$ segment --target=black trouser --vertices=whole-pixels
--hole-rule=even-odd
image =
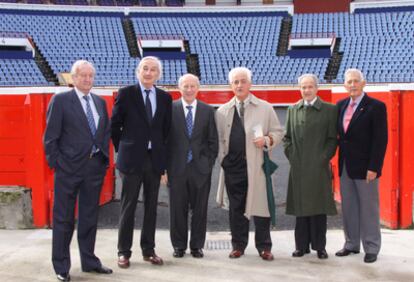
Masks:
[[[207,215],[208,200],[210,189],[210,184],[211,174],[203,174],[199,173],[193,163],[188,163],[185,172],[182,176],[173,176],[169,175],[170,189],[170,236],[173,247],[184,250],[187,248],[188,236],[188,220],[189,210],[191,210],[191,230],[190,249],[200,249],[204,247],[206,235]]]
[[[141,186],[143,183],[144,209],[144,219],[141,234],[141,239],[140,243],[143,256],[151,256],[154,254],[155,242],[155,236],[157,213],[158,196],[160,180],[160,174],[154,171],[150,153],[148,152],[143,163],[143,167],[142,172],[130,174],[121,174],[122,182],[121,207],[118,238],[118,256],[124,255],[129,258],[132,253],[133,233],[136,207]]]
[[[232,239],[232,249],[243,250],[247,247],[249,230],[249,220],[244,215],[245,211],[248,185],[247,169],[243,169],[237,172],[231,171],[232,172],[225,171],[225,183],[229,200],[229,216]],[[255,235],[255,245],[260,254],[264,250],[271,250],[272,245],[270,233],[270,217],[263,217],[253,216],[256,230]]]
[[[296,217],[295,234],[295,241],[297,250],[309,250],[310,245],[313,250],[324,250],[326,246],[327,219],[327,217],[324,213],[320,215],[309,216],[301,217]]]
[[[55,175],[53,218],[52,259],[54,269],[57,274],[68,273],[71,267],[70,254],[70,245],[74,230],[74,218],[76,201],[78,197],[78,243],[80,252],[81,266],[82,270],[89,271],[101,266],[101,262],[94,254],[99,208],[99,198],[106,170],[106,164],[102,154],[99,154],[88,160],[84,167],[75,173],[68,173],[56,168]]]

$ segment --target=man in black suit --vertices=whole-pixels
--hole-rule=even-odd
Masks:
[[[170,192],[170,236],[174,250],[173,257],[183,257],[187,248],[188,234],[188,218],[189,208],[191,211],[191,230],[190,249],[193,257],[201,259],[204,255],[202,249],[205,242],[207,218],[207,211],[211,180],[211,174],[218,151],[218,140],[213,107],[206,104],[196,99],[200,85],[198,77],[191,74],[184,74],[177,83],[183,97],[173,103],[172,114],[172,122],[168,148],[168,176]]]
[[[59,281],[70,281],[70,244],[74,229],[75,202],[78,196],[78,239],[82,270],[86,272],[94,272],[104,274],[111,274],[112,270],[102,265],[100,261],[94,254],[97,226],[100,194],[109,159],[110,126],[105,100],[89,92],[93,86],[95,70],[91,63],[80,59],[73,65],[71,73],[75,89],[61,94],[54,95],[49,105],[47,113],[47,124],[44,139],[46,156],[49,166],[55,170],[53,220],[52,262]]]
[[[132,254],[131,250],[133,238],[135,212],[141,185],[143,184],[144,204],[144,218],[140,243],[144,260],[156,265],[162,265],[163,261],[155,252],[155,236],[158,194],[161,175],[166,172],[167,140],[170,129],[172,99],[168,93],[154,86],[155,82],[160,78],[162,71],[161,62],[155,57],[148,56],[141,60],[136,70],[138,84],[125,87],[120,89],[114,105],[112,117],[112,138],[115,149],[118,153],[116,165],[121,174],[122,182],[121,207],[118,240],[118,266],[122,268],[129,268],[129,260]]]
[[[352,253],[359,253],[361,239],[365,253],[364,262],[369,263],[375,262],[381,246],[381,238],[379,216],[379,205],[378,178],[380,177],[386,150],[388,137],[386,105],[379,100],[369,97],[363,90],[365,82],[362,72],[356,69],[346,70],[344,86],[351,97],[338,101],[339,116],[338,120],[339,140],[339,166],[343,221],[346,242],[341,250],[337,252],[336,256],[347,256]]]

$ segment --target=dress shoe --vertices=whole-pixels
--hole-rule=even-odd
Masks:
[[[185,254],[185,250],[176,248],[174,248],[173,257],[178,258],[182,258]]]
[[[244,251],[235,249],[231,251],[229,255],[229,258],[240,258],[244,253]]]
[[[323,250],[318,250],[317,253],[317,257],[320,259],[327,259],[328,257],[328,255],[325,249]]]
[[[270,250],[265,250],[260,253],[260,257],[264,260],[268,261],[272,261],[274,258],[274,257]]]
[[[364,262],[367,263],[372,263],[376,261],[377,259],[377,254],[372,254],[366,253],[364,257]]]
[[[118,257],[118,261],[117,263],[119,268],[128,268],[130,265],[129,257],[128,259],[127,257],[122,255]]]
[[[63,273],[61,274],[57,274],[57,279],[60,281],[70,281],[70,279],[71,279],[69,274],[67,273]]]
[[[157,256],[154,252],[154,254],[150,256],[143,256],[144,261],[147,261],[152,263],[150,264],[157,265],[163,265],[163,261],[161,257]]]
[[[310,250],[308,249],[304,250],[296,250],[292,253],[292,257],[301,257],[305,255],[305,254],[309,254],[310,252]]]
[[[83,272],[94,272],[100,274],[111,274],[113,273],[112,269],[109,268],[103,265],[102,265],[98,267],[97,268],[85,271]]]
[[[360,251],[349,250],[345,248],[342,249],[335,253],[337,254],[334,255],[341,257],[350,255],[351,253],[356,254],[360,253],[358,252]]]
[[[204,256],[202,249],[192,249],[191,251],[191,255],[195,258],[203,258]]]

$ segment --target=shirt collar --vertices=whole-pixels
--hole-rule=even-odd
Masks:
[[[350,99],[350,103],[353,102],[357,105],[355,106],[358,106],[365,95],[365,93],[363,93],[354,100],[351,98]]]
[[[317,95],[313,100],[309,102],[304,100],[304,104],[307,105],[313,106],[315,103],[317,99]]]
[[[188,106],[192,106],[193,109],[195,109],[197,105],[197,99],[196,99],[190,104],[188,104],[182,97],[181,100],[184,108],[186,108]]]
[[[250,103],[251,99],[251,94],[248,94],[247,98],[244,100],[244,106],[245,106]],[[235,98],[235,104],[238,106],[240,106],[241,101],[236,97]]]
[[[82,99],[85,95],[85,94],[75,87],[74,89],[79,99]],[[89,93],[86,94],[90,96],[90,91]]]
[[[148,89],[143,86],[139,80],[138,83],[140,87],[142,93],[145,94],[146,94],[144,90],[147,90],[145,89],[152,91],[149,93],[154,93],[155,89],[155,88],[154,86],[150,86],[152,87]]]

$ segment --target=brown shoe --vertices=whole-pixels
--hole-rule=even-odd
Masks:
[[[240,258],[244,253],[244,251],[235,249],[231,251],[229,255],[229,258]]]
[[[118,261],[117,263],[119,268],[127,268],[131,265],[130,264],[129,258],[125,257],[126,256],[122,256],[124,255],[118,257]]]
[[[144,261],[146,261],[150,262],[154,265],[163,265],[163,262],[162,258],[158,256],[155,253],[151,256],[143,256]]]
[[[271,251],[267,250],[265,250],[260,253],[260,257],[264,260],[268,261],[272,261],[274,258],[273,253],[272,255]]]

